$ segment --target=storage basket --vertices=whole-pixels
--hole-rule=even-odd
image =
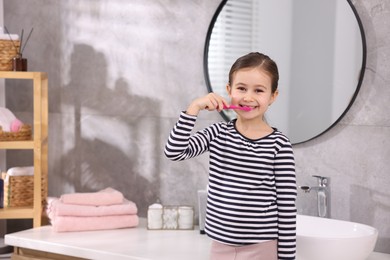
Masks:
[[[20,45],[20,41],[18,40],[12,40],[14,41],[8,40],[4,40],[0,39],[0,71],[11,71],[12,69],[12,59],[18,55],[18,53]]]
[[[18,132],[7,132],[3,131],[1,125],[0,128],[0,141],[18,141],[31,140],[32,136],[32,131],[31,126],[24,124],[23,124],[19,130]]]
[[[33,206],[34,188],[34,176],[8,176],[8,180],[6,183],[7,174],[2,172],[2,176],[4,180],[4,207],[28,207]],[[43,206],[45,204],[47,193],[46,187],[47,187],[45,178],[42,178],[42,188],[41,193],[42,191],[42,196],[41,200]]]

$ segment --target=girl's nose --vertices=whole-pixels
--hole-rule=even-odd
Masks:
[[[253,98],[251,94],[250,93],[246,93],[244,97],[244,101],[249,102],[253,101]]]

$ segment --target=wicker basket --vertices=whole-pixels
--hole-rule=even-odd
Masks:
[[[0,141],[18,141],[31,140],[32,138],[32,131],[31,126],[25,124],[23,125],[22,125],[18,132],[9,132],[3,131],[1,125],[0,128]]]
[[[12,69],[12,59],[18,55],[18,53],[20,45],[20,41],[18,40],[12,40],[14,41],[8,40],[0,40],[0,71],[11,71]]]
[[[4,207],[28,207],[33,206],[34,182],[34,176],[8,176],[8,182],[4,182]],[[46,188],[46,182],[44,178],[42,178],[42,205],[45,205],[46,197],[47,193]],[[5,180],[7,175],[6,173],[2,173],[3,179]]]

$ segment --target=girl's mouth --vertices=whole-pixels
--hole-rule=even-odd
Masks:
[[[250,111],[258,108],[258,106],[254,106],[242,105],[240,103],[239,108],[240,106],[243,110]]]
[[[239,109],[237,110],[251,111],[252,109],[251,107],[247,106],[240,106],[242,105],[237,106],[233,105],[227,106],[224,105],[223,109],[232,109],[234,110]]]

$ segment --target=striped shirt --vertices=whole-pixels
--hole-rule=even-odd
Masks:
[[[171,132],[165,148],[165,154],[170,160],[179,161],[195,157],[209,150],[209,176],[205,230],[208,236],[219,242],[235,246],[251,244],[278,239],[278,258],[285,260],[295,259],[296,239],[296,209],[295,205],[296,193],[295,164],[291,142],[282,133],[275,129],[271,134],[256,140],[249,139],[240,134],[235,127],[235,121],[216,123],[192,135],[197,117],[186,114],[182,112],[178,121]]]

